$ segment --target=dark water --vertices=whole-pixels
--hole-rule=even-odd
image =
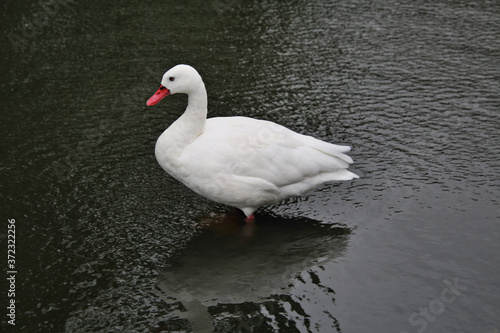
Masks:
[[[1,52],[1,156],[2,268],[7,264],[6,247],[8,218],[16,220],[16,327],[7,324],[7,279],[2,278],[2,328],[14,332],[183,332],[195,327],[198,331],[237,332],[498,332],[500,328],[500,218],[500,4],[496,1],[288,1],[87,1],[42,1],[34,4],[24,1],[4,1],[0,4]],[[275,121],[294,130],[332,142],[353,145],[354,170],[362,178],[349,182],[328,184],[304,196],[259,210],[255,226],[245,225],[225,207],[208,202],[166,175],[154,159],[154,144],[160,133],[182,113],[187,98],[173,95],[154,108],[144,106],[165,71],[177,63],[190,63],[202,74],[209,93],[209,117],[242,115]]]

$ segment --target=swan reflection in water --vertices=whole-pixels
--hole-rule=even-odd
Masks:
[[[265,215],[259,215],[256,223],[246,223],[235,213],[222,217],[213,217],[199,222],[204,230],[189,243],[184,251],[171,262],[171,266],[158,276],[158,285],[171,303],[180,301],[186,310],[178,314],[189,320],[194,332],[213,332],[211,316],[216,318],[215,322],[225,321],[224,327],[233,326],[226,331],[241,331],[244,325],[254,327],[259,326],[278,329],[293,322],[293,318],[298,316],[310,317],[313,313],[307,313],[307,308],[314,312],[314,306],[302,305],[300,299],[305,297],[290,297],[297,285],[309,283],[321,288],[327,295],[330,303],[335,293],[330,287],[324,287],[315,269],[321,269],[322,265],[341,255],[345,251],[350,230],[340,225],[328,225],[307,219],[287,219]],[[245,321],[250,315],[241,315],[242,304],[249,311],[256,312],[249,323]],[[329,313],[329,328],[338,327],[338,321]],[[235,318],[234,307],[239,304],[240,319]],[[316,304],[318,300],[307,299]],[[288,306],[279,303],[288,302]]]

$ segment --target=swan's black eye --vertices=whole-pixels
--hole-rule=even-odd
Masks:
[[[174,77],[169,77],[169,81],[173,82],[175,79]]]

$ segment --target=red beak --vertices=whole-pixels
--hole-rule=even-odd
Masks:
[[[170,94],[170,90],[165,87],[162,84],[158,90],[157,90],[155,94],[148,99],[147,104],[149,106],[155,105],[156,104],[162,99]]]

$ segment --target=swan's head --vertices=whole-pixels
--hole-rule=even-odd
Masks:
[[[147,106],[151,106],[157,104],[162,99],[170,94],[183,93],[189,94],[195,89],[199,89],[200,83],[204,87],[201,77],[197,71],[192,67],[188,65],[177,65],[166,72],[163,76],[160,87],[153,96],[151,96],[147,102]]]

